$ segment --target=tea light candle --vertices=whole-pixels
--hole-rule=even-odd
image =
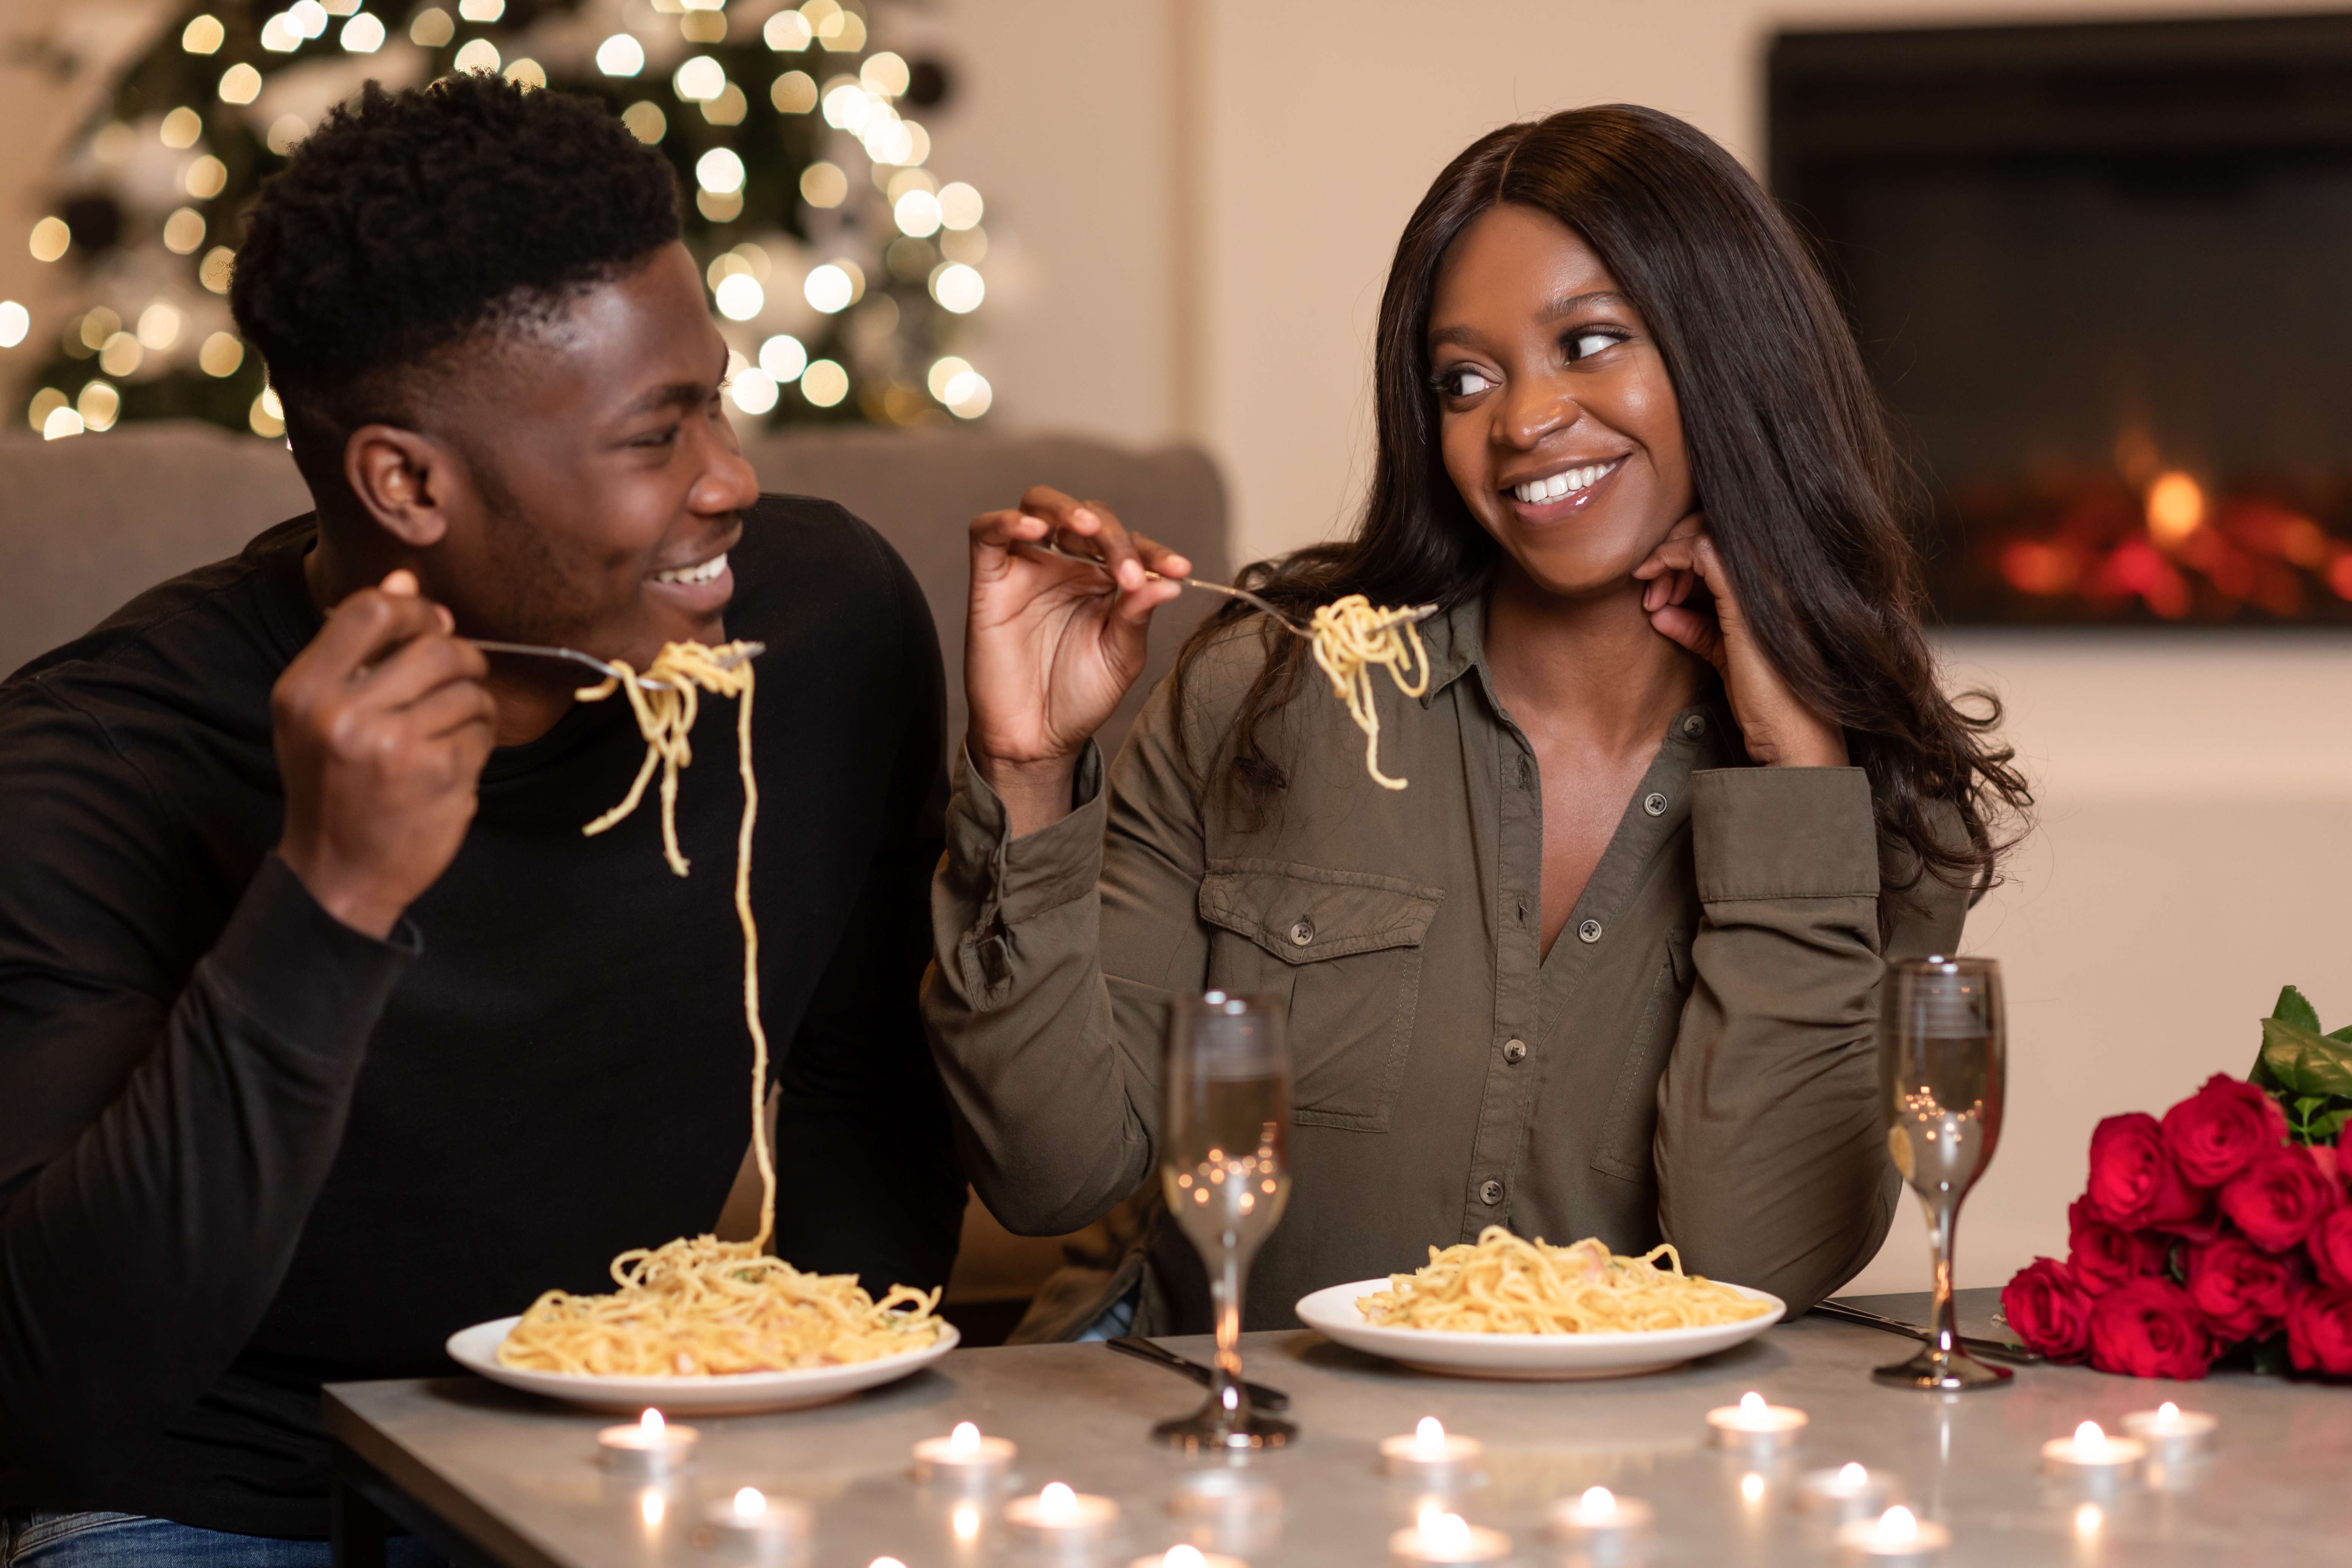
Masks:
[[[1434,1415],[1422,1417],[1412,1436],[1392,1436],[1380,1441],[1379,1449],[1387,1473],[1432,1490],[1440,1490],[1463,1484],[1476,1476],[1484,1465],[1484,1447],[1475,1439],[1448,1433]]]
[[[1711,1429],[1711,1439],[1716,1446],[1747,1450],[1752,1453],[1770,1453],[1795,1442],[1810,1420],[1804,1411],[1790,1406],[1769,1405],[1759,1392],[1744,1393],[1738,1405],[1710,1409],[1706,1418]]]
[[[1847,1524],[1838,1531],[1838,1540],[1848,1562],[1872,1568],[1927,1568],[1951,1544],[1948,1529],[1932,1521],[1920,1521],[1907,1509],[1899,1505],[1891,1507],[1876,1519]]]
[[[2132,1437],[2109,1437],[2095,1420],[2081,1423],[2072,1436],[2048,1440],[2042,1448],[2045,1468],[2053,1475],[2095,1484],[2109,1484],[2131,1473],[2147,1453],[2146,1445]]]
[[[1163,1554],[1143,1556],[1132,1561],[1129,1568],[1248,1568],[1241,1560],[1211,1552],[1205,1552],[1188,1543],[1178,1543],[1168,1548]]]
[[[1018,1450],[1010,1439],[983,1436],[973,1422],[957,1423],[948,1436],[924,1439],[913,1445],[914,1478],[919,1483],[946,1485],[978,1490],[1003,1479]]]
[[[638,1423],[604,1427],[597,1433],[600,1466],[620,1477],[641,1480],[665,1480],[682,1469],[691,1458],[699,1435],[694,1427],[667,1425],[658,1409],[646,1408]]]
[[[709,1542],[768,1568],[795,1561],[806,1547],[811,1526],[810,1510],[793,1500],[769,1500],[757,1488],[746,1487],[738,1490],[730,1500],[714,1505],[706,1514],[704,1523]]]
[[[2212,1446],[2219,1425],[2217,1417],[2204,1412],[2184,1411],[2168,1400],[2153,1411],[2128,1412],[2122,1420],[2130,1437],[2143,1443],[2156,1458],[2173,1464],[2206,1453]]]
[[[1798,1503],[1804,1511],[1828,1514],[1832,1523],[1842,1524],[1878,1518],[1888,1505],[1892,1487],[1886,1476],[1874,1473],[1859,1463],[1849,1463],[1838,1468],[1811,1471],[1800,1479]]]
[[[1079,1493],[1059,1481],[1046,1484],[1038,1494],[1015,1499],[1006,1503],[1003,1515],[1016,1540],[1026,1545],[1048,1551],[1074,1551],[1097,1544],[1113,1530],[1118,1516],[1118,1504],[1105,1497]]]
[[[1406,1564],[1470,1564],[1497,1563],[1511,1552],[1510,1539],[1500,1531],[1470,1524],[1458,1514],[1442,1511],[1434,1506],[1423,1509],[1415,1526],[1393,1533],[1389,1543],[1392,1559]]]
[[[1548,1532],[1555,1539],[1581,1548],[1596,1562],[1613,1561],[1629,1550],[1654,1521],[1654,1510],[1641,1500],[1616,1497],[1606,1487],[1593,1486],[1571,1502],[1564,1500],[1554,1505],[1548,1521]]]

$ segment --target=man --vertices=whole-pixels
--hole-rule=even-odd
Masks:
[[[781,1048],[778,1253],[803,1268],[931,1287],[952,1264],[962,1192],[916,1008],[940,790],[941,670],[924,600],[889,547],[835,505],[761,496],[720,410],[727,356],[679,230],[670,169],[599,106],[468,75],[409,94],[368,93],[308,141],[258,201],[231,298],[242,331],[265,354],[317,512],[265,531],[241,555],[163,585],[0,686],[0,1483],[11,1561],[322,1564],[329,1524],[319,1385],[334,1379],[445,1373],[444,1337],[557,1288],[604,1290],[613,1253],[711,1228],[751,1135],[741,938],[730,894],[740,808],[732,701],[710,698],[677,808],[689,879],[667,868],[654,803],[605,835],[580,831],[625,794],[645,750],[625,702],[574,703],[583,672],[558,662],[481,654],[472,637],[567,646],[645,666],[668,640],[762,639],[753,742],[761,798],[753,879],[766,1026]]]

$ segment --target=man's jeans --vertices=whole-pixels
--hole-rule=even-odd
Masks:
[[[0,1514],[0,1568],[331,1568],[331,1542],[321,1540],[289,1540],[213,1531],[143,1516],[105,1511],[54,1512],[11,1509]],[[385,1542],[390,1568],[444,1568],[442,1559],[414,1536],[396,1536]]]

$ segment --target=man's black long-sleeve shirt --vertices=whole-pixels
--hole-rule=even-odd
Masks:
[[[710,1228],[749,1142],[751,1090],[732,882],[741,801],[731,701],[709,699],[677,807],[688,879],[665,864],[655,802],[596,838],[580,829],[624,795],[645,753],[625,703],[576,704],[543,738],[492,754],[461,852],[387,942],[341,926],[271,853],[284,816],[268,710],[271,684],[321,625],[301,573],[315,525],[303,518],[266,531],[239,556],[163,585],[0,686],[0,1501],[124,1510],[244,1534],[327,1534],[320,1382],[449,1372],[441,1344],[456,1328],[521,1310],[542,1289],[604,1290],[614,1252]],[[963,1192],[917,1010],[929,873],[939,855],[942,674],[928,607],[906,566],[876,533],[829,502],[767,497],[746,517],[728,635],[764,640],[752,731],[761,800],[752,876],[765,1026],[780,1054],[778,1252],[802,1268],[929,1287],[951,1267]]]

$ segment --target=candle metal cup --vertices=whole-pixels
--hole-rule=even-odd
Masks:
[[[1171,1549],[1170,1552],[1150,1554],[1132,1560],[1128,1568],[1248,1568],[1248,1564],[1236,1558],[1213,1552],[1179,1547]]]
[[[2112,1492],[2136,1478],[2147,1452],[2146,1445],[2133,1437],[2112,1437],[2100,1434],[2088,1442],[2080,1427],[2074,1436],[2048,1440],[2042,1447],[2043,1472],[2083,1491],[2097,1494]]]
[[[2169,1405],[2158,1410],[2126,1413],[2122,1423],[2128,1436],[2145,1445],[2150,1462],[2177,1467],[2209,1456],[2214,1445],[2220,1422],[2214,1415],[2202,1412],[2180,1410]]]
[[[1823,1518],[1832,1527],[1877,1519],[1894,1500],[1891,1479],[1883,1472],[1874,1472],[1855,1465],[1810,1471],[1799,1479],[1796,1504],[1802,1511]]]
[[[917,1484],[942,1490],[969,1492],[984,1491],[1005,1480],[1018,1450],[1016,1444],[1003,1437],[978,1436],[961,1444],[953,1436],[919,1440],[912,1447],[912,1476]]]
[[[1013,1544],[1041,1554],[1081,1553],[1100,1546],[1117,1528],[1119,1511],[1117,1503],[1108,1498],[1063,1489],[1067,1500],[1056,1502],[1045,1491],[1012,1500],[1004,1505],[1003,1519]]]
[[[1384,1437],[1379,1444],[1382,1469],[1394,1479],[1424,1491],[1444,1492],[1479,1484],[1484,1480],[1485,1448],[1478,1440],[1451,1433],[1439,1433],[1429,1438],[1418,1433]]]
[[[1790,1406],[1745,1402],[1739,1405],[1717,1407],[1706,1413],[1712,1444],[1753,1460],[1771,1459],[1787,1452],[1800,1443],[1810,1418],[1804,1411]]]
[[[806,1553],[814,1519],[806,1506],[793,1500],[768,1498],[757,1512],[747,1512],[733,1499],[715,1503],[705,1513],[698,1533],[698,1542],[725,1555],[765,1568],[783,1568],[800,1562]]]
[[[1603,1489],[1593,1489],[1576,1499],[1561,1499],[1553,1504],[1547,1517],[1546,1534],[1595,1564],[1624,1563],[1639,1557],[1645,1550],[1656,1511],[1642,1500],[1611,1496],[1604,1506],[1593,1494]]]
[[[632,1481],[663,1481],[672,1479],[691,1461],[700,1434],[691,1426],[669,1425],[649,1429],[639,1422],[604,1427],[597,1434],[599,1466],[616,1478]]]
[[[1438,1564],[1481,1564],[1500,1562],[1512,1552],[1510,1537],[1496,1530],[1465,1523],[1458,1516],[1449,1514],[1439,1517],[1452,1523],[1440,1529],[1426,1521],[1393,1532],[1390,1539],[1391,1558],[1398,1563],[1412,1565]]]
[[[1837,1532],[1837,1540],[1843,1560],[1853,1568],[1930,1568],[1951,1544],[1949,1529],[1934,1521],[1916,1521],[1908,1533],[1888,1532],[1882,1520],[1869,1520],[1843,1525]]]

